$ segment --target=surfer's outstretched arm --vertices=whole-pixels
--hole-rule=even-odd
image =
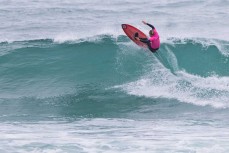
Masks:
[[[156,28],[154,26],[148,23],[146,24],[149,26],[154,30]]]
[[[149,25],[147,26],[151,27],[154,31],[155,27],[154,26],[144,21],[143,22],[142,20],[143,24]]]

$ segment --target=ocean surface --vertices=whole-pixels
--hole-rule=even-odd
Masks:
[[[119,152],[127,153],[229,153],[229,147],[229,10],[229,0],[140,0],[48,0],[0,0],[0,142],[0,153],[32,153],[115,153]],[[150,28],[143,24],[142,20],[153,24],[159,33],[161,40],[161,47],[156,54],[137,46],[122,31],[121,24],[125,23],[133,25],[147,34]]]

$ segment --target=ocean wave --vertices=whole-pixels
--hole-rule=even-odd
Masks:
[[[173,66],[169,67],[177,70],[180,69],[191,70],[192,73],[200,75],[210,75],[212,74],[227,75],[227,72],[226,72],[229,54],[229,42],[221,40],[214,39],[196,38],[169,38],[162,41],[161,47],[159,51],[163,59],[163,64]],[[48,39],[28,40],[24,41],[4,42],[0,42],[0,57],[8,54],[17,52],[19,49],[21,53],[24,50],[31,50],[35,49],[37,50],[42,49],[46,49],[52,51],[55,47],[55,50],[63,50],[63,47],[70,47],[75,49],[76,51],[85,49],[84,46],[90,46],[87,50],[92,50],[98,46],[103,46],[103,50],[108,50],[113,47],[118,48],[117,51],[118,53],[125,45],[127,51],[129,46],[131,50],[142,50],[139,47],[129,40],[126,36],[122,35],[117,36],[111,35],[96,35],[98,36],[79,39],[63,39],[60,41],[53,39]],[[204,65],[202,70],[198,65]],[[219,72],[216,70],[220,70]]]
[[[58,42],[52,39],[46,39],[10,42],[4,42],[0,43],[1,54],[0,54],[1,92],[0,96],[3,98],[16,97],[50,97],[68,94],[74,94],[75,90],[79,86],[86,84],[95,84],[104,89],[117,86],[129,94],[139,96],[174,99],[181,101],[203,106],[210,105],[217,108],[228,107],[228,92],[229,81],[228,42],[222,40],[194,38],[188,39],[171,38],[163,41],[160,49],[157,54],[153,54],[147,50],[140,48],[130,41],[126,36],[122,35],[115,37],[111,35],[100,35],[90,38],[74,40],[69,40],[62,42]]]

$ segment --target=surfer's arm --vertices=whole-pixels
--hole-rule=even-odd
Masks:
[[[146,24],[154,30],[156,28],[154,26],[148,23]]]
[[[154,31],[155,27],[154,26],[144,21],[141,22],[146,25],[147,25],[153,29]]]

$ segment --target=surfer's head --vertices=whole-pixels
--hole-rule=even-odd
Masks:
[[[149,33],[150,36],[152,36],[154,32],[153,30],[150,30]]]

